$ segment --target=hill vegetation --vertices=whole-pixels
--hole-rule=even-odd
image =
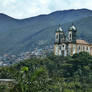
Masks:
[[[81,53],[73,55],[72,57],[70,56],[67,57],[55,56],[52,54],[48,56],[45,58],[32,58],[28,60],[26,60],[14,65],[6,67],[1,67],[0,70],[0,78],[9,78],[16,79],[17,83],[15,85],[10,91],[11,92],[92,92],[92,56],[85,52],[81,52]],[[2,84],[0,87],[0,92],[7,92],[5,88],[4,89]]]
[[[78,29],[78,35],[77,33],[78,38],[80,38],[89,41],[87,42],[92,42],[92,36],[91,38],[92,32],[92,25],[91,27],[92,21],[92,11],[90,10],[84,9],[81,9],[77,10],[73,10],[57,11],[47,15],[42,15],[25,19],[17,20],[19,19],[14,19],[6,15],[2,14],[0,14],[0,55],[7,53],[11,54],[15,54],[20,53],[24,51],[29,51],[34,49],[35,48],[45,47],[46,46],[53,45],[54,41],[54,35],[55,31],[57,28],[59,24],[61,24],[64,31],[67,33],[68,27],[71,26],[72,22],[74,22],[74,23]],[[42,43],[44,44],[39,44],[40,41],[44,42]]]

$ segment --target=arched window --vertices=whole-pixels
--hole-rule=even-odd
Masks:
[[[83,50],[84,52],[85,48],[83,45]]]
[[[71,39],[72,35],[70,32],[70,37]]]
[[[88,46],[86,49],[88,50]]]
[[[58,35],[56,35],[56,39],[58,39]]]
[[[72,41],[72,33],[69,33],[69,40]]]
[[[63,47],[64,49],[64,44]]]
[[[60,51],[61,50],[61,46],[59,46]]]
[[[80,51],[80,47],[79,45],[79,49]]]

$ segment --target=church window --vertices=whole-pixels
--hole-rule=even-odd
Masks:
[[[59,46],[60,51],[61,50],[61,46]]]
[[[85,47],[83,45],[83,50],[85,50]]]
[[[70,39],[72,37],[71,33],[70,35]]]
[[[79,49],[80,51],[80,47],[79,45]]]
[[[58,35],[56,35],[56,39],[58,39]]]
[[[64,49],[62,52],[62,56],[64,56]]]
[[[86,49],[88,50],[88,46]]]

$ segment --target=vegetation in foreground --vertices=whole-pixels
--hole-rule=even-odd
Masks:
[[[1,67],[0,70],[0,78],[3,78],[16,79],[17,83],[8,91],[6,86],[2,85],[0,85],[0,92],[92,92],[92,56],[85,52],[81,52],[81,53],[73,55],[72,57],[68,56],[69,57],[65,57],[50,55],[43,59],[41,58],[34,58],[27,60],[26,60],[15,65],[14,65],[7,67]]]

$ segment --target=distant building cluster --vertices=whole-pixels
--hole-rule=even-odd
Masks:
[[[92,55],[92,44],[87,43],[85,40],[76,39],[77,28],[73,25],[68,29],[68,36],[66,36],[63,30],[60,25],[59,26],[56,31],[55,36],[54,52],[55,55],[64,56],[69,56],[67,55],[71,56],[76,53],[82,52],[83,51],[87,52]]]
[[[35,48],[34,50],[30,52],[31,51],[23,52],[19,55],[12,55],[14,54],[11,55],[5,54],[2,56],[0,56],[0,66],[5,66],[19,62],[27,59],[32,59],[30,58],[35,57],[39,58],[39,57],[43,58],[47,56],[49,52],[50,54],[53,50],[53,45],[49,46],[47,46],[43,48]]]

